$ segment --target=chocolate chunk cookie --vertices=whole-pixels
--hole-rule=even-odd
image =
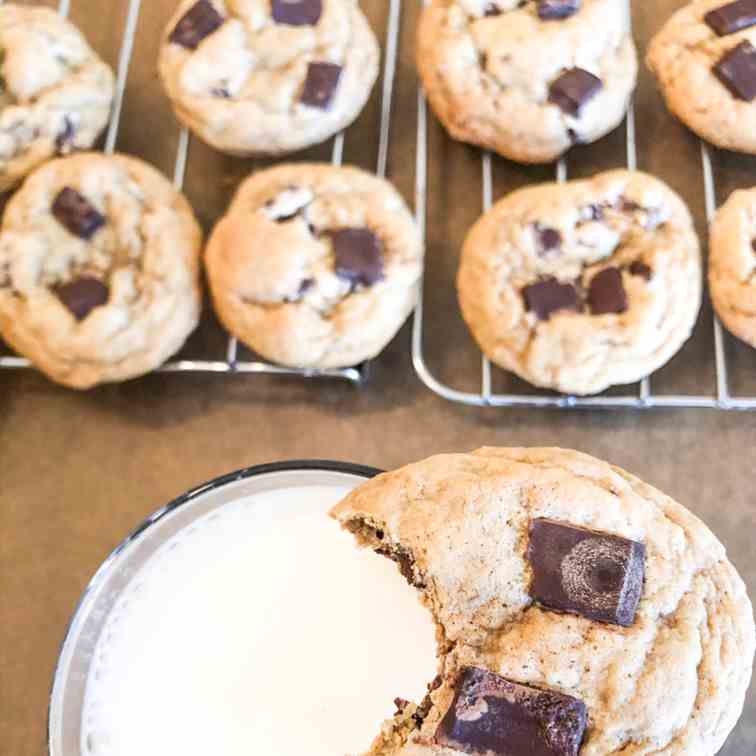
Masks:
[[[134,377],[155,369],[179,349],[198,322],[201,305],[199,274],[201,231],[187,202],[157,170],[134,158],[84,153],[47,163],[32,174],[6,207],[0,238],[0,332],[2,338],[57,383],[81,389]]]
[[[750,0],[695,0],[676,12],[652,41],[647,58],[648,64],[656,75],[668,107],[674,115],[705,140],[724,148],[749,153],[756,153],[756,29],[756,5]]]
[[[110,68],[95,54],[77,28],[48,8],[2,4],[0,8],[0,192],[12,188],[43,162],[55,156],[92,147],[108,122],[114,93],[114,77]]]
[[[623,118],[638,77],[636,52],[629,29],[627,0],[432,0],[421,16],[417,47],[417,63],[431,106],[452,137],[496,151],[507,158],[526,163],[546,163],[559,157],[575,143],[591,143],[615,128]]]
[[[681,505],[626,472],[578,452],[558,449],[488,449],[468,454],[441,455],[377,477],[351,493],[331,513],[362,545],[384,555],[403,554],[412,580],[436,622],[440,673],[422,702],[399,701],[396,717],[384,725],[370,752],[371,756],[595,756],[662,753],[678,756],[714,756],[738,721],[751,676],[756,641],[752,608],[743,583],[718,540],[705,525]]]
[[[459,296],[463,314],[476,340],[492,361],[536,385],[572,394],[592,394],[615,384],[636,382],[666,363],[690,336],[701,302],[701,266],[699,246],[689,212],[679,197],[660,181],[644,173],[614,171],[586,180],[532,187],[513,193],[499,202],[474,225],[465,242],[458,279]]]
[[[352,366],[377,355],[394,336],[415,305],[423,255],[422,243],[412,217],[401,196],[388,182],[354,168],[312,164],[284,165],[255,174],[243,184],[224,219],[215,228],[206,253],[206,266],[216,311],[227,329],[265,358],[281,364],[298,367],[327,368]]]
[[[756,189],[736,191],[719,210],[712,225],[710,239],[709,264],[709,281],[712,300],[717,313],[724,324],[732,333],[752,346],[756,347]]]
[[[244,155],[288,153],[325,140],[350,125],[363,108],[377,79],[380,51],[374,35],[356,0],[183,0],[167,26],[160,57],[160,73],[179,120],[210,145],[226,153]]]

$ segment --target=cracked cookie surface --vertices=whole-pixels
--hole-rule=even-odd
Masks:
[[[657,77],[667,105],[671,112],[702,138],[720,147],[748,153],[756,153],[756,99],[747,100],[732,91],[717,75],[714,69],[723,57],[745,42],[756,45],[756,24],[720,35],[706,20],[709,13],[729,4],[727,0],[697,0],[678,10],[667,22],[650,44],[647,59],[648,65]],[[724,31],[716,22],[712,20],[712,24]],[[752,84],[756,85],[756,70]]]
[[[485,669],[517,684],[572,697],[586,704],[588,722],[579,756],[666,754],[670,756],[714,756],[740,716],[751,675],[754,647],[754,620],[745,586],[727,557],[724,547],[700,520],[673,500],[624,471],[578,452],[558,449],[483,449],[471,454],[440,455],[380,476],[355,490],[331,514],[366,547],[383,551],[399,548],[412,557],[412,573],[422,584],[421,598],[438,623],[440,674],[422,703],[398,702],[397,718],[385,724],[370,753],[374,756],[453,756],[460,752],[439,743],[439,725],[449,710],[463,669]],[[529,528],[536,517],[624,537],[645,544],[645,583],[635,618],[629,628],[609,625],[574,614],[554,612],[532,600],[532,571],[528,556]]]
[[[184,0],[168,24],[163,41],[159,65],[163,83],[180,121],[213,147],[227,153],[243,155],[288,153],[321,142],[347,127],[358,116],[369,97],[378,74],[380,51],[375,37],[356,0]]]
[[[756,347],[756,189],[735,191],[718,211],[711,228],[709,259],[709,281],[712,300],[718,315],[731,332],[752,346]]]
[[[585,0],[572,6],[578,9],[568,17],[542,19],[544,2],[509,0],[432,0],[423,12],[418,30],[417,63],[430,104],[452,137],[488,148],[510,159],[527,163],[542,163],[554,160],[576,143],[592,143],[615,128],[623,118],[637,79],[637,56],[629,28],[627,0]]]
[[[153,370],[174,354],[197,325],[201,306],[199,275],[201,232],[188,203],[159,172],[142,161],[124,156],[83,153],[49,162],[32,174],[6,207],[0,239],[0,335],[54,381],[81,390],[100,383],[125,380]]]
[[[500,201],[473,226],[465,241],[458,278],[458,292],[464,318],[481,347],[493,362],[535,385],[573,394],[597,393],[611,385],[636,382],[666,363],[688,339],[696,320],[701,300],[701,265],[699,245],[689,212],[680,198],[662,182],[646,174],[621,170],[598,175],[592,179],[537,186],[514,192]]]
[[[0,12],[0,191],[10,189],[41,164],[52,157],[91,148],[108,123],[114,92],[114,77],[110,68],[93,51],[77,28],[50,9],[3,4]]]
[[[320,164],[295,164],[279,166],[253,175],[240,188],[228,212],[215,229],[206,252],[206,268],[216,311],[227,329],[265,358],[288,366],[326,368],[353,366],[378,354],[394,336],[415,306],[423,256],[422,242],[406,203],[390,183],[358,169]]]

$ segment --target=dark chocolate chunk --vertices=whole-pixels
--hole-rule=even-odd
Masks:
[[[313,26],[317,24],[322,14],[322,0],[272,0],[272,13],[273,19],[276,23],[297,26]]]
[[[375,553],[388,558],[395,562],[398,566],[401,574],[407,581],[411,585],[421,589],[426,588],[422,579],[416,576],[414,567],[415,561],[412,555],[406,550],[398,546],[391,547],[383,547],[375,549]]]
[[[639,204],[632,200],[630,200],[622,196],[619,201],[619,208],[621,211],[631,213],[643,210],[643,207]]]
[[[216,87],[210,90],[213,97],[224,99],[230,99],[231,95],[228,89],[224,87]]]
[[[609,267],[596,274],[591,280],[588,293],[588,300],[591,311],[593,315],[614,314],[620,314],[626,311],[628,307],[627,295],[624,288],[621,271],[615,267]]]
[[[335,273],[341,278],[348,281],[354,286],[360,285],[370,286],[383,279],[383,250],[381,240],[367,228],[344,228],[330,231],[335,256]]]
[[[301,281],[298,293],[300,297],[307,293],[315,284],[315,280],[312,278],[306,278]]]
[[[67,154],[71,151],[75,134],[75,128],[71,119],[65,115],[63,129],[56,135],[55,144],[57,153],[62,155]]]
[[[737,0],[710,11],[704,17],[704,21],[720,36],[725,36],[756,25],[756,0]]]
[[[484,17],[491,17],[501,15],[502,11],[500,9],[496,4],[492,3],[488,3],[484,10]]]
[[[756,239],[754,239],[751,245],[754,252],[756,252]]]
[[[592,204],[586,209],[586,214],[590,220],[596,221],[600,221],[604,219],[605,215],[605,210],[603,206],[596,204]]]
[[[83,276],[68,283],[56,287],[55,292],[60,300],[74,316],[79,321],[85,319],[92,310],[107,303],[109,296],[109,287],[98,279],[90,276]]]
[[[398,697],[394,699],[394,703],[396,710],[394,716],[400,716],[410,703],[408,700]]]
[[[729,91],[737,98],[749,102],[756,98],[756,49],[748,40],[744,40],[735,47],[726,53],[712,69],[714,74]]]
[[[539,320],[549,320],[554,313],[561,310],[576,311],[580,309],[577,289],[573,284],[560,282],[552,277],[524,287],[523,294],[528,311],[534,312]]]
[[[223,25],[224,19],[209,0],[199,0],[179,21],[169,37],[169,41],[194,51],[203,40]]]
[[[547,689],[541,689],[513,682],[486,670],[470,667],[463,670],[457,682],[455,694],[451,705],[435,733],[434,744],[476,756],[575,756],[579,753],[587,725],[587,707],[579,699]]]
[[[561,247],[562,241],[562,235],[558,230],[550,228],[540,227],[538,229],[538,237],[540,246],[545,254]]]
[[[568,114],[578,118],[582,109],[590,100],[596,96],[603,86],[602,80],[593,74],[581,68],[572,68],[562,73],[551,85],[549,91],[549,101]]]
[[[575,14],[580,8],[581,4],[581,0],[540,0],[538,3],[538,15],[541,20],[561,20],[569,17]]]
[[[629,267],[630,275],[641,277],[647,281],[651,280],[653,273],[651,267],[639,260],[635,260]]]
[[[628,627],[633,624],[643,588],[646,550],[644,544],[611,534],[594,531],[547,519],[535,519],[530,525],[530,540],[527,554],[533,573],[531,594],[535,600],[547,607],[561,611],[578,614],[589,619]]]
[[[341,66],[335,64],[322,62],[309,63],[306,79],[300,101],[304,104],[327,111],[331,104],[339,84],[342,71]]]
[[[66,186],[58,195],[52,204],[52,212],[55,218],[72,234],[84,240],[90,240],[93,236],[106,222],[105,217],[78,192],[72,188]]]

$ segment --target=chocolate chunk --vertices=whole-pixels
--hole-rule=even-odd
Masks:
[[[322,0],[272,0],[272,13],[273,19],[276,23],[297,26],[313,26],[317,24],[322,14]]]
[[[341,66],[334,64],[322,62],[309,63],[306,78],[300,100],[303,104],[323,110],[327,110],[331,105],[339,83],[342,71]]]
[[[222,99],[230,99],[231,95],[228,89],[224,87],[216,87],[211,89],[211,96]]]
[[[642,206],[636,202],[628,199],[622,196],[619,200],[619,208],[621,211],[631,213],[643,210]]]
[[[484,17],[491,17],[501,15],[502,12],[498,6],[493,3],[488,3],[484,10]]]
[[[56,287],[55,292],[58,297],[78,321],[85,319],[92,310],[107,303],[109,296],[109,287],[98,279],[90,276],[83,276],[68,283]]]
[[[401,574],[407,581],[411,585],[421,589],[426,588],[422,579],[417,577],[415,573],[414,566],[415,562],[413,556],[407,551],[398,546],[392,547],[383,547],[375,549],[375,553],[388,558],[395,562],[398,566]]]
[[[538,227],[538,236],[540,246],[544,253],[560,248],[562,243],[562,235],[558,230],[550,228]]]
[[[588,300],[591,311],[593,315],[614,314],[621,314],[628,309],[627,295],[624,288],[621,271],[615,267],[609,267],[596,274],[589,283]]]
[[[549,102],[553,103],[566,113],[575,117],[579,117],[582,109],[588,102],[596,96],[603,86],[601,79],[586,70],[579,68],[572,68],[562,73],[551,85],[549,91]]]
[[[554,313],[561,310],[576,311],[580,310],[577,290],[573,284],[560,282],[552,277],[525,287],[522,291],[528,311],[534,311],[539,320],[548,321]]]
[[[75,134],[75,128],[73,123],[69,117],[65,115],[63,129],[56,135],[55,144],[57,153],[62,155],[67,154],[71,151]]]
[[[756,253],[756,239],[754,239],[751,245],[754,252]]]
[[[383,279],[384,274],[382,242],[368,228],[344,228],[331,231],[330,235],[333,244],[335,256],[335,273],[341,278],[348,281],[354,286],[360,285],[370,286]]]
[[[538,15],[541,20],[561,20],[569,17],[575,14],[580,8],[581,0],[540,0],[538,3]]]
[[[55,218],[71,233],[86,241],[90,240],[93,236],[106,222],[105,217],[80,194],[75,190],[66,186],[58,195],[52,204],[52,212]]]
[[[547,689],[541,689],[513,682],[486,670],[470,667],[463,670],[459,678],[452,703],[435,733],[434,744],[475,756],[578,756],[587,725],[587,707],[579,699]]]
[[[641,277],[647,281],[651,280],[653,272],[651,267],[639,260],[635,260],[629,267],[630,275]]]
[[[298,293],[300,297],[307,293],[315,284],[315,280],[312,278],[306,278],[301,281]]]
[[[598,532],[547,519],[535,519],[530,525],[530,540],[527,554],[533,573],[531,592],[534,599],[547,607],[561,611],[578,614],[589,619],[628,627],[633,624],[643,588],[646,550],[644,544],[615,535]]]
[[[726,53],[712,69],[714,74],[729,91],[737,98],[749,102],[756,98],[756,48],[747,40],[745,40]]]
[[[708,12],[704,17],[704,21],[720,36],[725,36],[756,25],[756,0],[737,0]]]
[[[400,716],[410,703],[408,700],[398,697],[394,699],[394,703],[396,710],[394,716]]]
[[[209,0],[199,0],[196,4],[181,18],[169,37],[169,41],[194,51],[203,40],[223,25],[224,19],[215,8]]]

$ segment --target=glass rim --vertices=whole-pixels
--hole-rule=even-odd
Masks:
[[[79,597],[66,627],[63,639],[60,644],[48,697],[46,737],[48,756],[52,753],[53,727],[53,707],[57,692],[59,697],[63,694],[57,690],[67,647],[73,639],[73,632],[89,597],[97,591],[108,575],[117,567],[119,560],[131,546],[142,539],[151,529],[173,513],[207,494],[231,484],[263,475],[282,472],[309,471],[334,472],[363,478],[368,480],[382,473],[381,469],[361,464],[321,459],[297,459],[286,461],[264,463],[240,469],[217,477],[195,487],[175,498],[146,517],[107,555],[85,587]]]

